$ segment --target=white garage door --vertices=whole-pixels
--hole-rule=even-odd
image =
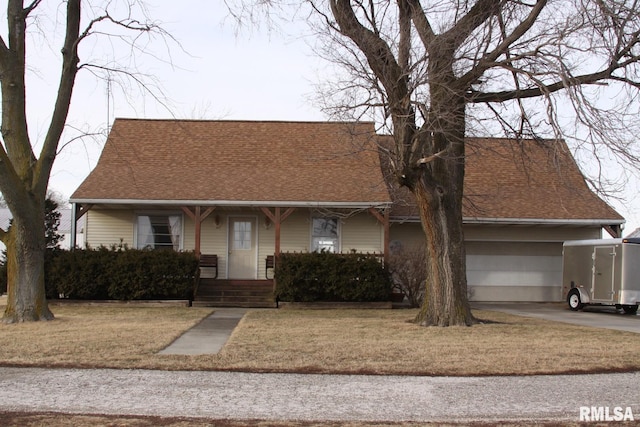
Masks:
[[[476,301],[556,301],[561,299],[562,259],[562,243],[483,242],[467,242],[466,246],[467,254],[467,276],[470,299]]]

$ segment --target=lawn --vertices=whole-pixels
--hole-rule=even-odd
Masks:
[[[56,320],[43,323],[0,325],[0,339],[3,344],[0,365],[169,369],[200,370],[236,370],[260,372],[292,372],[433,375],[507,375],[627,371],[640,370],[640,342],[636,334],[576,326],[494,312],[473,312],[486,323],[470,327],[426,328],[413,325],[414,310],[251,310],[240,323],[221,352],[216,355],[192,356],[157,355],[181,333],[212,312],[207,308],[150,307],[53,306]],[[593,345],[604,342],[624,344],[616,345]]]

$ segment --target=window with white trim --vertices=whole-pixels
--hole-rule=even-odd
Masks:
[[[153,215],[137,215],[137,242],[136,247],[139,249],[161,249],[178,251],[181,249],[182,219],[182,215],[168,215],[157,214]]]
[[[335,253],[339,251],[339,241],[338,218],[313,217],[312,220],[312,239],[311,250],[314,252],[320,252],[322,251]]]

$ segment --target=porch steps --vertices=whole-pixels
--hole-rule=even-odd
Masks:
[[[238,307],[261,308],[275,308],[276,304],[273,294],[273,281],[269,280],[220,280],[201,278],[192,306],[199,307]]]

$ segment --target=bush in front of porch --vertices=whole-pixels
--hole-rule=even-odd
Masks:
[[[104,247],[82,250],[78,249],[73,251],[57,250],[48,257],[45,266],[45,282],[48,299],[64,298],[86,300],[102,300],[106,299],[125,300],[192,299],[198,267],[197,258],[193,252],[177,252],[166,250],[145,250],[131,249],[124,246],[115,246],[110,248]]]
[[[377,255],[353,253],[345,254],[337,254],[324,251],[308,253],[282,253],[275,270],[276,296],[280,301],[295,302],[315,302],[319,301],[342,302],[365,302],[388,301],[392,288],[391,276]]]

